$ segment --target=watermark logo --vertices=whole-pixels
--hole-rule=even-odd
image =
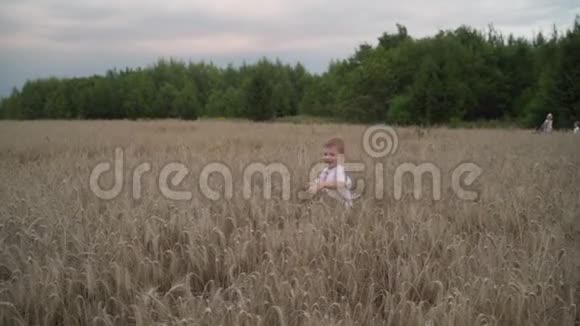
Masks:
[[[399,144],[398,135],[392,126],[377,125],[376,126],[372,126],[366,129],[363,135],[362,144],[364,150],[366,154],[373,158],[380,158],[395,154],[397,152]]]
[[[362,136],[362,148],[372,161],[372,167],[362,162],[346,162],[343,155],[339,155],[337,167],[332,176],[339,179],[343,176],[345,182],[337,182],[331,191],[340,194],[348,194],[349,200],[355,200],[363,195],[368,184],[374,186],[373,198],[378,200],[385,199],[386,190],[391,190],[395,200],[401,200],[409,190],[404,178],[411,178],[411,190],[414,199],[418,200],[424,197],[424,185],[429,183],[433,200],[442,200],[443,178],[448,178],[452,192],[459,200],[474,201],[478,199],[479,193],[471,188],[484,171],[475,162],[462,162],[451,171],[442,171],[434,162],[403,162],[387,173],[383,162],[386,157],[395,155],[399,148],[399,135],[393,127],[382,125],[375,125],[366,129]],[[192,178],[197,185],[201,196],[209,200],[232,199],[235,193],[232,169],[224,162],[212,162],[204,165],[199,173],[193,173],[184,162],[171,162],[161,167],[155,179],[157,187],[162,196],[170,200],[181,201],[193,200],[193,192],[182,187],[187,178]],[[287,164],[280,162],[251,162],[241,172],[241,194],[243,199],[250,200],[256,193],[255,180],[261,180],[261,196],[265,199],[273,198],[273,177],[278,176],[282,182],[275,196],[287,201],[292,200],[293,188],[292,177],[305,171],[292,171]],[[108,200],[116,198],[123,192],[125,181],[125,154],[123,148],[115,148],[113,163],[107,161],[98,163],[92,170],[89,179],[89,188],[99,199]],[[153,173],[150,162],[141,162],[129,174],[132,199],[139,200],[143,195],[143,178]],[[308,172],[309,180],[320,180],[321,176],[329,171],[325,163],[317,163]],[[212,188],[209,181],[212,175],[219,175],[223,183],[223,191]],[[316,184],[312,184],[306,189],[302,188],[297,192],[298,198],[303,198],[317,191]],[[113,173],[113,185],[105,189],[100,182],[105,175]],[[372,176],[351,181],[350,175],[363,173],[370,170]],[[392,184],[386,184],[384,180],[391,180]]]

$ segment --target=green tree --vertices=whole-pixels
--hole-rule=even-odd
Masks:
[[[268,75],[266,67],[258,67],[244,83],[243,87],[245,95],[245,105],[244,115],[250,119],[257,121],[262,121],[269,120],[275,117],[275,111],[273,103],[273,88]]]
[[[189,120],[196,120],[201,110],[201,106],[197,97],[197,91],[192,83],[187,83],[182,90],[177,93],[172,103],[172,113],[173,117],[178,117],[182,119]]]
[[[412,103],[411,98],[407,95],[399,95],[392,100],[390,106],[388,113],[387,120],[389,123],[393,123],[403,125],[411,124],[416,121],[413,113]]]
[[[153,103],[152,108],[151,117],[158,118],[177,117],[178,113],[173,108],[174,102],[178,95],[178,91],[175,86],[167,82],[163,82],[158,91],[155,99]]]
[[[300,63],[293,66],[264,58],[255,63],[221,68],[206,62],[188,63],[173,59],[161,59],[148,68],[111,70],[102,75],[77,78],[51,78],[31,80],[0,101],[0,116],[4,118],[39,119],[54,118],[109,119],[148,117],[194,119],[200,115],[250,118],[254,120],[267,120],[277,117],[300,114],[337,118],[347,121],[371,123],[387,120],[403,124],[440,124],[493,119],[519,122],[532,127],[538,125],[549,111],[555,114],[555,127],[569,128],[574,120],[580,119],[580,55],[580,18],[576,18],[572,28],[563,34],[554,29],[549,37],[539,33],[531,40],[503,35],[491,25],[484,33],[467,26],[461,26],[453,30],[441,30],[435,36],[413,39],[405,26],[398,24],[396,33],[384,32],[375,46],[363,42],[348,58],[330,61],[326,72],[311,75]]]
[[[554,77],[554,84],[552,98],[555,98],[555,107],[552,108],[556,119],[555,124],[562,128],[572,128],[574,121],[580,119],[580,22],[580,16],[576,16],[573,28],[567,32],[566,36],[561,40],[560,50],[558,63],[556,67],[556,73]]]

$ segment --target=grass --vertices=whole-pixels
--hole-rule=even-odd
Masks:
[[[119,121],[0,122],[0,325],[499,325],[573,325],[578,322],[580,240],[580,177],[578,167],[580,138],[568,134],[534,135],[528,131],[502,130],[398,129],[399,151],[384,159],[386,194],[384,200],[373,199],[374,162],[360,147],[364,126],[336,124],[321,125],[284,123],[268,124],[222,121],[153,121],[141,122]],[[348,160],[363,162],[369,168],[354,176],[370,185],[349,214],[321,202],[285,201],[278,198],[244,200],[241,196],[241,172],[250,162],[283,162],[291,170],[293,190],[307,183],[309,169],[319,158],[323,141],[337,135],[345,138]],[[432,162],[443,170],[442,200],[434,201],[429,195],[430,183],[425,184],[426,195],[416,201],[409,185],[400,201],[394,198],[391,185],[394,168],[405,162]],[[116,146],[125,149],[124,188],[119,197],[109,201],[99,199],[88,189],[90,171],[97,163],[112,160]],[[198,190],[199,173],[205,163],[219,161],[231,167],[234,183],[234,199],[213,201],[202,198]],[[193,190],[192,201],[167,201],[155,186],[162,165],[179,160],[191,170],[179,188]],[[449,174],[460,162],[476,162],[484,171],[472,188],[480,192],[478,201],[459,201],[449,189]],[[151,162],[151,172],[144,177],[142,199],[131,200],[131,170],[142,162]],[[221,178],[209,178],[213,187],[221,188]],[[113,181],[108,175],[102,186]]]
[[[342,122],[339,119],[327,117],[320,117],[304,115],[296,115],[294,116],[287,116],[275,119],[277,120],[274,121],[281,122],[299,124],[314,124],[318,125],[325,124],[338,123]]]

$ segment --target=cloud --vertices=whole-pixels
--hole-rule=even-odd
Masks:
[[[220,62],[227,59],[235,62],[250,61],[262,55],[304,61],[311,70],[322,71],[330,59],[343,57],[351,53],[358,44],[365,42],[373,43],[385,31],[394,31],[396,22],[406,25],[411,35],[418,37],[435,34],[439,29],[452,29],[464,24],[481,29],[492,23],[501,31],[528,37],[542,29],[548,33],[552,24],[562,28],[570,26],[576,13],[580,13],[580,4],[575,0],[515,0],[511,1],[485,0],[476,2],[460,0],[430,1],[408,0],[404,1],[390,0],[379,2],[372,0],[275,0],[263,1],[215,0],[211,1],[191,0],[138,1],[86,0],[71,1],[59,0],[3,0],[0,7],[0,68],[5,71],[10,63],[10,73],[0,73],[0,95],[5,95],[9,85],[19,85],[35,71],[53,75],[103,73],[102,67],[129,66],[161,56],[172,56],[184,59],[208,59]]]

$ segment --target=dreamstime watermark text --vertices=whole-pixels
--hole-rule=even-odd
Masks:
[[[125,154],[123,148],[115,148],[113,160],[98,163],[92,170],[89,179],[89,188],[99,199],[111,200],[123,194],[126,176],[130,178],[131,196],[135,201],[143,197],[143,179],[155,172],[156,185],[163,197],[177,201],[191,201],[194,196],[193,192],[182,187],[186,180],[193,177],[197,184],[201,196],[209,200],[232,199],[235,193],[232,169],[224,162],[212,162],[204,165],[199,173],[194,175],[187,165],[181,162],[171,162],[164,165],[157,171],[153,171],[151,163],[143,162],[134,167],[131,171],[126,171]],[[424,197],[424,182],[430,180],[432,200],[442,199],[443,179],[448,178],[453,194],[460,200],[473,201],[478,199],[479,193],[471,188],[484,171],[474,162],[462,162],[451,171],[444,173],[434,162],[405,162],[396,166],[390,180],[394,198],[399,201],[406,193],[404,178],[411,178],[413,197],[418,200]],[[385,198],[387,186],[384,181],[387,174],[383,161],[387,156],[395,155],[399,148],[399,138],[395,128],[383,125],[376,125],[366,129],[362,138],[362,149],[372,160],[372,167],[362,162],[339,162],[348,174],[359,174],[369,171],[373,172],[371,179],[357,178],[351,188],[355,199],[361,196],[370,184],[374,187],[373,197],[378,200]],[[252,162],[244,167],[241,173],[241,194],[244,199],[249,200],[255,193],[255,180],[260,179],[263,199],[273,199],[274,177],[279,177],[282,183],[275,197],[291,201],[293,192],[291,168],[281,162],[266,163],[262,162]],[[309,180],[314,180],[327,165],[318,162],[308,170]],[[221,177],[223,187],[216,189],[209,184],[212,174]],[[112,172],[113,178],[113,185],[105,189],[99,181]],[[304,190],[298,192],[299,196]]]

